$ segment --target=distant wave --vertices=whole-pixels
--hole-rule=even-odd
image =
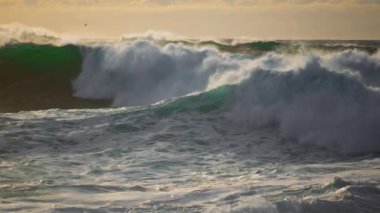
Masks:
[[[68,42],[64,42],[64,36],[46,29],[38,27],[31,27],[16,23],[12,24],[4,25],[0,25],[0,45],[11,43],[25,43],[46,44],[57,45]]]
[[[0,46],[8,44],[33,43],[34,44],[60,46],[68,45],[89,46],[96,46],[108,44],[117,44],[121,42],[132,42],[139,39],[154,41],[158,44],[180,43],[192,46],[207,46],[216,48],[221,51],[235,53],[240,53],[259,54],[263,52],[276,51],[291,53],[302,51],[305,49],[312,49],[326,51],[340,51],[348,49],[356,49],[370,53],[375,53],[380,46],[380,41],[337,41],[331,40],[327,41],[323,40],[319,41],[315,40],[260,40],[248,38],[241,39],[237,38],[188,38],[185,36],[163,31],[155,31],[151,30],[144,33],[129,33],[118,37],[92,38],[67,34],[60,34],[44,28],[28,26],[17,23],[0,25]]]

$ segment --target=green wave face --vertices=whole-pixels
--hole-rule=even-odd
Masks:
[[[82,62],[80,51],[78,47],[71,45],[60,47],[49,45],[40,45],[28,43],[26,44],[15,44],[7,45],[1,48],[0,49],[0,67],[2,71],[14,72],[15,69],[22,72],[28,72],[32,71],[37,72],[45,72],[47,71],[52,72],[64,69],[68,69],[72,72],[78,73],[80,70],[81,60]],[[5,69],[8,67],[13,69]]]
[[[232,97],[235,86],[229,85],[225,85],[227,86],[222,86],[212,90],[196,95],[179,98],[167,104],[158,107],[158,108],[155,112],[156,116],[162,117],[170,115],[174,113],[190,112],[193,111],[203,113],[208,113],[219,109],[229,103]]]
[[[97,101],[85,100],[73,97],[72,81],[77,77],[81,70],[82,57],[79,46],[69,45],[60,47],[49,45],[42,45],[26,43],[20,44],[10,44],[0,48],[0,112],[16,112],[22,110],[35,110],[55,108],[83,108],[104,107],[109,106],[109,101]]]

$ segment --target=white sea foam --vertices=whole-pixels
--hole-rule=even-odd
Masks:
[[[83,50],[84,59],[82,67],[82,71],[78,78],[73,83],[76,96],[85,98],[102,99],[106,98],[112,99],[114,106],[151,104],[165,99],[177,97],[198,91],[204,91],[209,83],[209,78],[216,73],[232,71],[238,69],[239,64],[225,56],[221,55],[214,49],[203,48],[199,49],[191,48],[178,44],[170,44],[163,47],[158,46],[149,41],[137,41],[130,43],[125,43],[115,46],[97,47]]]

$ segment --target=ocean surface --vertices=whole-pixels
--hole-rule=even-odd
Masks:
[[[77,39],[64,37],[47,31],[17,26],[0,26],[0,212],[240,212],[265,213],[379,213],[380,207],[380,41],[263,41],[230,39],[204,40],[155,37],[152,33],[134,37],[128,36],[117,39]]]

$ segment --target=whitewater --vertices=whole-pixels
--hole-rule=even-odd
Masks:
[[[380,212],[380,41],[243,41],[236,39],[202,40],[160,36],[152,32],[112,40],[68,38],[45,30],[20,26],[0,26],[0,212],[243,212],[266,213],[305,213],[314,212],[333,213]]]

